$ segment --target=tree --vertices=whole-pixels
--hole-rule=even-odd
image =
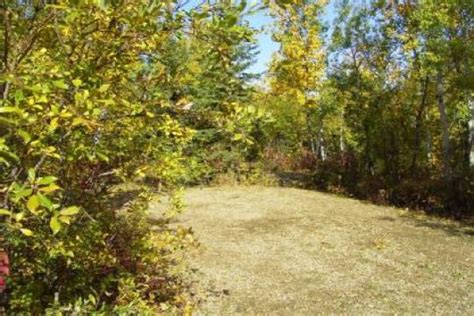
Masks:
[[[253,134],[266,119],[266,115],[251,104],[254,91],[250,83],[257,76],[248,72],[248,68],[252,65],[256,54],[255,37],[256,32],[244,18],[260,7],[250,6],[244,1],[236,4],[217,1],[214,6],[203,6],[191,16],[187,53],[189,76],[189,81],[187,85],[187,96],[188,102],[192,102],[192,106],[186,113],[184,119],[187,125],[197,130],[189,151],[193,157],[198,156],[198,160],[208,177],[216,172],[235,171],[239,172],[241,162],[254,159],[258,156]],[[208,14],[208,18],[202,19],[198,17]]]
[[[266,106],[275,113],[277,130],[272,130],[274,139],[285,138],[308,145],[319,158],[327,157],[326,162],[314,164],[315,181],[322,188],[342,187],[356,196],[380,200],[379,195],[387,202],[426,208],[439,212],[451,210],[469,210],[472,199],[472,171],[470,167],[472,140],[470,129],[472,98],[473,40],[473,7],[469,1],[396,1],[334,2],[338,14],[327,35],[329,41],[322,45],[320,33],[321,27],[317,12],[321,5],[313,2],[271,2],[277,22],[274,38],[282,44],[270,67],[270,90]]]
[[[324,157],[322,108],[319,103],[322,79],[325,67],[325,59],[323,45],[321,37],[321,24],[318,17],[324,5],[316,1],[298,1],[293,3],[279,2],[270,6],[276,22],[276,28],[273,34],[274,40],[280,43],[280,48],[273,58],[269,71],[271,94],[284,102],[274,109],[284,115],[286,108],[296,116],[292,119],[296,122],[304,120],[307,137],[299,141],[308,141],[312,152],[322,158]]]

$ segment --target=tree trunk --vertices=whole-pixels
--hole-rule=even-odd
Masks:
[[[432,139],[431,132],[429,128],[427,128],[426,131],[426,149],[427,157],[426,157],[429,162],[431,166],[435,163],[433,161],[432,146]]]
[[[310,149],[313,155],[316,156],[317,154],[317,149],[316,142],[314,138],[312,129],[310,121],[310,117],[309,113],[306,113],[306,120],[308,132],[310,145]]]
[[[429,78],[430,77],[426,76],[424,81],[422,84],[422,97],[419,108],[417,112],[414,135],[414,145],[411,165],[410,169],[412,174],[416,174],[416,168],[418,164],[419,153],[421,149],[421,140],[422,124],[424,115],[424,111],[426,106],[427,93],[428,89]]]
[[[444,177],[446,182],[449,183],[452,181],[451,156],[451,145],[449,135],[449,125],[444,97],[443,77],[440,71],[437,76],[436,93],[436,97],[439,113],[440,115],[442,138],[443,169]]]
[[[316,150],[317,148],[317,157],[323,161],[325,161],[326,157],[326,155],[323,140],[323,136],[324,130],[323,132],[322,120],[320,126],[320,128],[319,126],[316,143],[317,145]]]
[[[471,168],[473,168],[474,166],[474,100],[470,96],[468,102],[470,110],[469,131],[469,146],[470,150],[469,157],[469,163]]]
[[[311,124],[311,121],[312,113],[310,109],[305,109],[306,118],[307,132],[309,136],[310,148],[311,151],[314,157],[318,157],[319,148],[317,136],[315,138],[313,127]]]
[[[340,154],[342,155],[344,153],[345,149],[344,134],[344,130],[342,126],[341,126],[340,130],[339,141],[339,146]]]

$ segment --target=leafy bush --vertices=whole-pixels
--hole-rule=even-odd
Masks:
[[[187,309],[186,286],[173,269],[180,261],[173,254],[193,241],[186,229],[168,229],[166,221],[161,221],[153,232],[146,213],[148,194],[136,194],[125,206],[115,203],[118,197],[111,190],[117,183],[138,177],[149,171],[159,178],[171,183],[180,176],[182,150],[193,134],[168,112],[173,105],[159,95],[160,74],[164,68],[150,63],[151,57],[162,53],[163,43],[174,34],[163,26],[179,27],[181,17],[171,14],[172,6],[168,1],[151,5],[146,1],[118,2],[101,7],[94,4],[58,1],[54,5],[9,3],[3,8],[5,20],[2,24],[5,57],[0,78],[0,165],[1,231],[11,262],[11,274],[8,284],[10,291],[10,310],[15,313],[29,312],[40,315],[47,307],[51,312],[78,308],[84,312],[95,310],[108,312],[123,308],[156,312],[161,309]]]
[[[41,312],[45,307],[55,310],[66,310],[79,302],[92,310],[108,310],[131,307],[138,311],[140,306],[145,310],[156,311],[165,308],[185,308],[191,301],[187,294],[188,286],[181,278],[175,262],[180,260],[176,252],[194,244],[190,231],[182,228],[174,229],[168,228],[165,221],[159,222],[153,226],[148,219],[147,211],[149,195],[142,192],[138,197],[117,210],[103,209],[104,216],[96,216],[93,220],[79,220],[64,233],[53,235],[48,231],[42,232],[35,231],[34,235],[26,239],[19,234],[9,237],[8,242],[15,247],[12,253],[12,269],[15,273],[11,280],[12,293],[10,302],[12,312],[19,311]]]

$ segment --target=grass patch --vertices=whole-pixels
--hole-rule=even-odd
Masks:
[[[225,314],[352,313],[411,313],[472,314],[474,310],[474,240],[471,226],[420,214],[411,214],[397,208],[376,206],[355,200],[317,192],[287,188],[248,186],[230,186],[186,190],[185,197],[187,211],[179,217],[180,225],[191,225],[203,247],[190,261],[202,279],[200,293],[206,297],[200,312],[207,314]]]

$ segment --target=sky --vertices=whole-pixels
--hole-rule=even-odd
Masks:
[[[268,14],[268,12],[260,11],[258,13],[248,17],[247,18],[251,26],[257,29],[262,31],[257,37],[258,49],[259,53],[258,53],[256,62],[249,70],[250,72],[257,73],[261,73],[265,72],[270,61],[273,53],[277,51],[280,45],[271,39],[270,28],[273,22],[272,18]]]
[[[256,73],[264,73],[267,69],[272,57],[273,53],[279,49],[279,44],[272,40],[270,32],[273,21],[271,15],[270,17],[267,10],[261,10],[254,14],[246,17],[246,19],[250,24],[250,25],[258,30],[262,30],[257,36],[258,53],[255,64],[249,69],[249,72]],[[330,2],[322,16],[323,21],[330,26],[335,16],[335,12],[334,3],[337,1],[330,1]],[[188,5],[191,7],[197,5],[195,4],[201,1],[191,0]]]
[[[259,12],[246,18],[249,22],[251,26],[257,29],[264,29],[257,37],[259,55],[258,53],[256,62],[249,70],[250,72],[257,73],[264,73],[267,69],[272,57],[273,53],[279,49],[279,44],[273,41],[271,38],[270,30],[273,20],[266,11],[259,11]],[[331,1],[322,16],[323,21],[330,27],[336,15],[335,4],[334,6],[335,1]]]

